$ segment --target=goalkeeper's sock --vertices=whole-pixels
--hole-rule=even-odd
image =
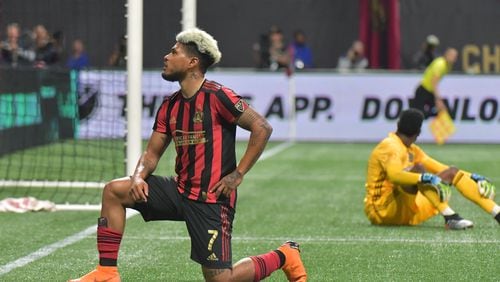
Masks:
[[[454,213],[450,215],[444,215],[445,222],[448,222],[450,220],[459,220],[464,219],[456,213]]]
[[[496,205],[495,206],[492,211],[491,213],[495,219],[496,219],[499,224],[500,224],[500,206]]]
[[[483,198],[479,192],[478,186],[476,182],[470,177],[471,174],[466,172],[460,169],[455,176],[452,183],[463,196],[478,205],[484,210],[489,213],[491,213],[496,205],[494,201],[490,199]]]
[[[441,213],[446,219],[446,216],[451,216],[455,214],[456,214],[449,206],[447,207],[442,211],[441,212]]]
[[[104,218],[99,218],[98,222],[97,235],[97,246],[99,254],[99,265],[104,266],[117,266],[118,253],[122,237],[122,233],[117,232],[107,227],[107,220]]]
[[[261,255],[255,256],[251,256],[250,259],[252,260],[254,267],[254,281],[260,281],[267,277],[271,275],[271,273],[281,268],[285,261],[285,257],[283,253],[279,250],[275,250]]]

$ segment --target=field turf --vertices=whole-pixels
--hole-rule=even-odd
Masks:
[[[450,205],[464,217],[474,221],[475,228],[464,231],[446,231],[442,217],[437,216],[417,227],[376,227],[369,224],[363,212],[364,180],[367,158],[374,144],[318,143],[298,143],[267,157],[256,164],[239,188],[237,211],[233,232],[233,260],[266,252],[277,247],[286,240],[293,239],[301,244],[303,260],[308,271],[309,281],[500,281],[500,226],[491,216],[464,198],[454,188]],[[97,262],[95,233],[85,233],[82,239],[68,244],[68,239],[94,225],[99,214],[95,211],[59,211],[21,214],[0,213],[0,281],[65,281],[69,278],[75,278],[93,269]],[[119,266],[123,281],[203,281],[200,266],[189,259],[190,247],[189,238],[184,224],[177,222],[162,222],[144,223],[140,216],[133,216],[128,221],[119,257]],[[442,162],[486,175],[500,188],[500,145],[438,145],[422,144],[422,148]],[[168,151],[157,173],[170,174],[172,170],[173,154]],[[284,274],[279,270],[265,281],[286,281]],[[54,197],[54,189],[47,189],[37,194],[40,199]],[[0,188],[0,198],[6,198],[13,190]],[[246,144],[238,143],[238,152],[241,157]],[[75,192],[85,196],[84,192],[76,188]],[[268,149],[281,145],[273,142]],[[20,258],[28,259],[30,263],[24,264]],[[93,202],[97,192],[91,192]]]

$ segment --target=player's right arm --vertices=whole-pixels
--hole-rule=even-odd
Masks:
[[[388,164],[386,168],[387,176],[388,180],[392,183],[399,185],[415,185],[420,182],[421,174],[407,171],[405,171],[401,165],[399,165],[392,163],[394,164]]]
[[[398,146],[391,143],[386,143],[379,147],[377,154],[378,154],[378,160],[380,164],[385,172],[387,180],[392,183],[398,185],[413,185],[417,184],[420,180],[420,174],[412,172],[405,170],[405,165],[402,160],[402,154],[406,154],[406,150],[402,149]]]
[[[169,135],[153,131],[148,143],[146,149],[141,156],[137,164],[131,179],[133,181],[129,192],[134,201],[139,202],[146,202],[148,194],[148,186],[145,180],[156,168],[161,157],[171,141],[171,137]]]

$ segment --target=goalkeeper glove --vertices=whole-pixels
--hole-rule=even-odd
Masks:
[[[491,183],[489,179],[481,175],[473,173],[472,175],[471,173],[471,179],[475,181],[477,183],[479,192],[480,194],[483,198],[487,198],[493,200],[495,196],[495,190],[496,190],[495,186]]]
[[[420,178],[420,182],[426,184],[439,185],[437,184],[441,183],[441,178],[436,175],[429,173],[423,173]]]
[[[440,202],[448,202],[451,196],[451,189],[449,185],[442,182],[438,183],[440,184],[434,185],[433,185],[436,189],[437,192],[440,198]]]
[[[440,202],[447,202],[449,199],[451,195],[451,191],[450,186],[442,182],[440,177],[436,175],[429,173],[423,173],[420,178],[420,182],[426,184],[430,184],[436,191],[439,196],[440,200]]]

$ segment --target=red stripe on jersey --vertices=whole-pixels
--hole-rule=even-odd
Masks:
[[[222,172],[222,127],[220,122],[212,122],[212,149],[213,153],[212,160],[211,176],[209,187],[213,187],[215,184],[221,180]],[[217,113],[217,100],[215,95],[210,95],[210,113]],[[208,202],[216,202],[217,200],[215,193],[209,193],[207,198]],[[219,121],[219,117],[212,115],[212,118]]]
[[[203,83],[203,88],[209,89],[210,90],[215,91],[219,90],[222,86],[218,83],[213,81],[205,80],[204,85]]]
[[[206,152],[205,147],[207,140],[205,142],[201,143],[195,145],[195,153],[194,176],[192,179],[192,187],[191,193],[197,201],[200,197],[200,193],[210,194],[201,187],[202,175],[205,165]],[[204,107],[205,103],[205,93],[198,93],[195,103],[194,108],[195,112],[194,117],[189,117],[191,118],[190,123],[192,123],[193,131],[198,132],[205,132],[204,137],[206,140],[206,132],[203,126],[203,121],[208,117],[205,117]],[[206,197],[201,196],[202,199]]]
[[[159,110],[157,120],[161,118],[166,125],[166,131],[171,134],[177,151],[175,170],[177,174],[179,192],[190,199],[210,203],[224,203],[234,207],[236,199],[236,190],[232,193],[229,199],[223,196],[216,198],[215,193],[207,193],[221,178],[234,170],[236,166],[236,158],[234,150],[236,125],[234,123],[248,105],[235,93],[215,82],[205,81],[196,95],[189,99],[183,98],[179,91],[171,96],[169,102],[161,105],[164,110]],[[156,123],[161,126],[161,122]]]
[[[226,261],[230,260],[229,247],[231,235],[230,234],[230,224],[228,218],[228,208],[224,206],[221,206],[222,236],[222,261]]]
[[[167,133],[168,126],[168,122],[166,118],[168,106],[170,100],[168,96],[162,103],[157,112],[154,125],[152,130],[162,133]]]

